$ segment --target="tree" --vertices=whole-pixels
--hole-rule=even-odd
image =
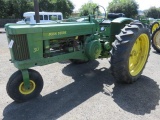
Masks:
[[[23,18],[23,13],[26,12],[30,11],[34,11],[34,5],[33,0],[0,0],[0,9],[1,7],[0,16],[2,18]],[[67,17],[73,12],[74,7],[72,2],[69,0],[39,0],[39,11],[56,12],[62,12],[65,19]]]
[[[29,11],[33,11],[34,10],[33,7],[33,2],[32,2],[28,0],[22,0],[24,1],[20,0],[6,0],[6,12],[8,17],[6,18],[23,18],[23,13]]]
[[[69,0],[58,0],[55,5],[55,10],[58,11],[62,12],[64,17],[66,18],[70,16],[73,11],[74,7],[72,2]]]
[[[74,7],[72,2],[69,0],[56,0],[58,1],[54,0],[40,0],[39,3],[39,7],[40,11],[45,11],[52,12],[50,11],[54,12],[52,11],[58,12],[62,12],[64,17],[65,18],[69,17],[73,11]]]
[[[52,1],[46,0],[39,0],[39,11],[47,11],[48,12],[53,11],[55,4],[54,6],[54,2],[52,5]]]
[[[0,14],[0,18],[5,18],[7,15],[5,11],[6,11],[6,5],[4,0],[0,0],[0,9],[1,7]]]
[[[138,14],[138,10],[137,12],[139,6],[138,5],[135,1],[136,0],[112,0],[112,2],[110,2],[107,10],[109,11],[107,12],[118,13],[124,13],[126,17],[130,17],[133,18]]]
[[[90,14],[93,14],[93,9],[98,5],[96,3],[88,2],[89,3],[85,3],[85,4],[81,6],[80,11],[80,16],[86,16]]]
[[[146,12],[144,12],[146,16],[147,17],[156,18],[154,19],[160,18],[160,8],[152,7],[147,10],[144,11]]]

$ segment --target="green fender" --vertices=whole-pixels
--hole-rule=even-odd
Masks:
[[[124,17],[120,17],[115,19],[111,22],[113,23],[117,23],[130,22],[135,21],[131,18]]]
[[[111,40],[110,45],[115,39],[115,35],[119,34],[122,28],[124,28],[126,24],[128,24],[134,21],[133,19],[124,17],[121,17],[117,18],[112,21],[111,22],[110,38],[110,42]]]

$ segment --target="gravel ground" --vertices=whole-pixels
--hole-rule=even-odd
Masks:
[[[7,95],[6,90],[6,85],[9,78],[17,69],[9,62],[10,56],[9,52],[5,33],[0,33],[0,99],[0,119],[7,120],[56,120],[54,119],[63,120],[160,120],[160,108],[159,104],[160,96],[160,87],[159,89],[160,81],[160,54],[157,54],[152,48],[151,50],[149,59],[145,69],[141,77],[138,81],[133,84],[128,85],[122,84],[117,84],[114,78],[111,74],[109,69],[110,65],[107,59],[101,59],[89,62],[89,63],[78,65],[74,65],[67,61],[59,63],[56,63],[40,67],[32,68],[40,72],[44,80],[44,87],[39,97],[28,102],[22,103],[16,103]]]
[[[5,29],[4,28],[0,28],[0,33],[5,33]]]

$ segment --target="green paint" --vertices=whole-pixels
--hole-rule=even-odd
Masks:
[[[96,20],[90,16],[89,19],[91,21],[79,22],[66,22],[50,24],[41,24],[29,25],[7,24],[5,26],[6,32],[9,44],[12,39],[14,42],[12,48],[10,48],[11,58],[12,63],[13,62],[14,66],[22,71],[23,80],[27,89],[29,85],[29,77],[27,69],[32,67],[45,65],[70,59],[90,60],[100,58],[105,58],[110,57],[110,53],[109,53],[112,48],[111,44],[115,39],[115,35],[118,34],[125,24],[127,24],[133,20],[129,18],[119,18],[112,20],[107,23],[103,22],[103,23],[98,22],[103,20]]]

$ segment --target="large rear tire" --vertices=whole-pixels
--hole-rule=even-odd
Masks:
[[[160,52],[160,27],[154,31],[152,35],[152,46],[159,54]]]
[[[125,26],[121,31],[119,35],[116,35],[116,40],[112,43],[113,47],[111,53],[111,70],[113,75],[116,79],[117,81],[127,83],[131,83],[137,80],[140,76],[141,75],[147,61],[149,55],[150,49],[150,39],[149,30],[142,24],[138,22],[136,22]]]

